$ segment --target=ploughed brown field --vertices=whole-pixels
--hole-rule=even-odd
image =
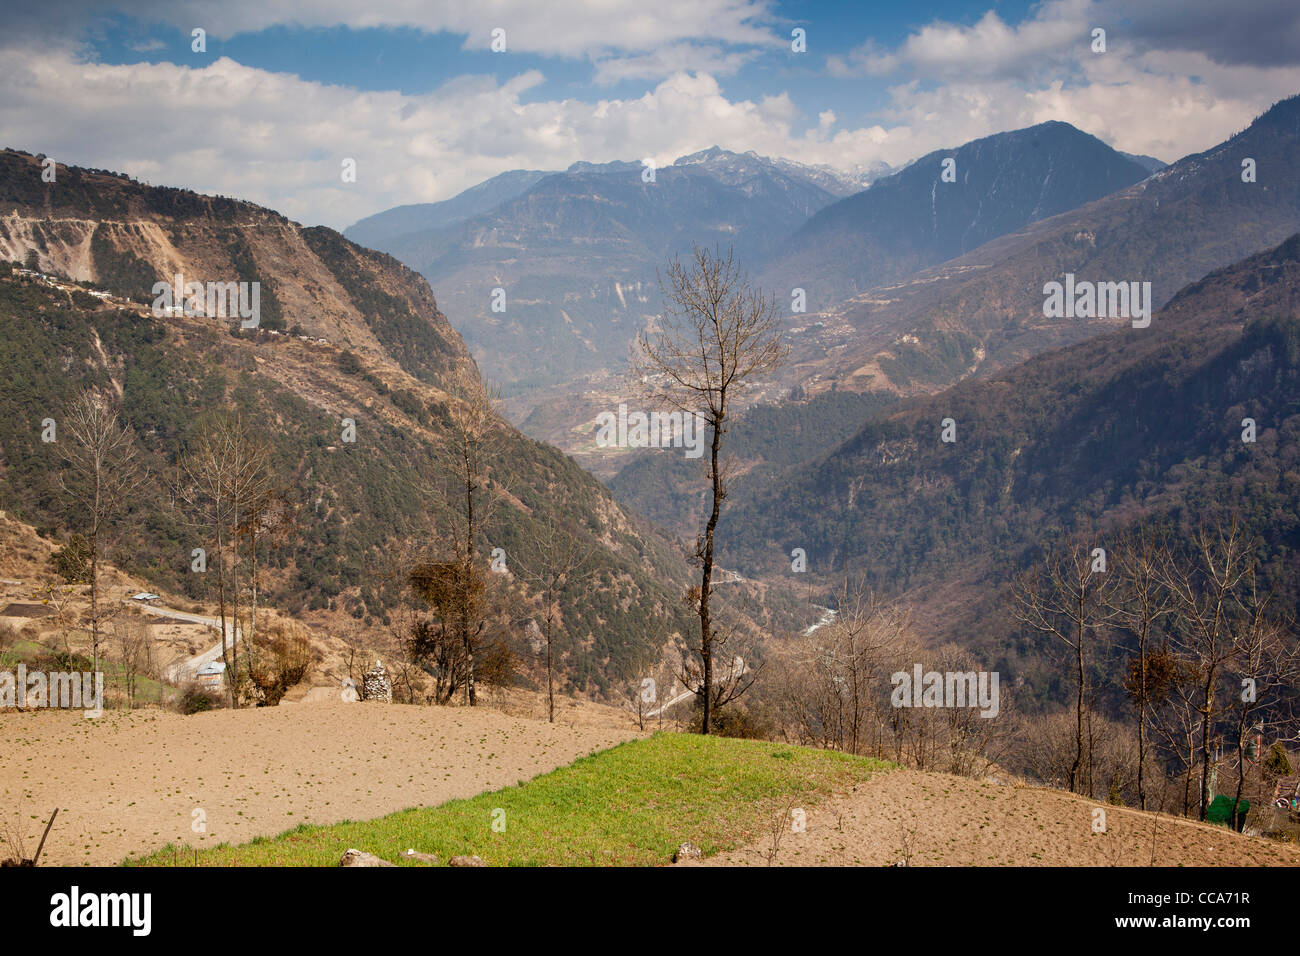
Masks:
[[[111,865],[171,843],[199,847],[275,835],[299,824],[369,819],[413,806],[429,806],[518,783],[635,736],[639,733],[627,718],[603,707],[565,702],[560,724],[547,724],[537,701],[508,701],[521,717],[491,708],[426,707],[324,701],[183,716],[162,710],[109,711],[97,720],[61,711],[0,712],[0,831],[20,832],[30,856],[52,807],[61,808],[41,861],[47,865]],[[1095,802],[1065,792],[896,768],[806,810],[806,832],[783,832],[776,857],[777,865],[984,865],[1271,866],[1300,864],[1300,848],[1177,818],[1106,805],[1105,833],[1093,832]],[[749,846],[687,865],[768,865],[770,836]],[[192,828],[202,818],[204,833]]]
[[[892,866],[904,861],[913,866],[1300,866],[1300,848],[1194,821],[1101,804],[1070,793],[1045,788],[1004,786],[985,780],[901,769],[872,776],[853,791],[807,811],[804,833],[784,832],[777,849],[776,866]],[[762,842],[688,865],[768,865],[771,839]],[[1101,806],[1105,812],[1105,833],[1093,832],[1094,810]]]
[[[516,717],[488,709],[339,702],[182,715],[160,710],[108,711],[98,720],[63,711],[0,712],[0,829],[20,830],[30,857],[52,808],[60,811],[41,858],[42,865],[111,865],[173,842],[202,847],[277,834],[305,822],[324,823],[372,818],[412,806],[427,806],[515,784],[637,735],[635,730],[613,726],[570,725]],[[194,832],[195,809],[201,809],[207,832]]]

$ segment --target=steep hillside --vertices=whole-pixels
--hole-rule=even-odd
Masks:
[[[1066,319],[1044,317],[1044,285],[1070,274],[1090,282],[1150,282],[1153,305],[1158,308],[1189,282],[1280,242],[1300,228],[1300,182],[1293,171],[1300,165],[1300,96],[1277,103],[1242,132],[1207,152],[1185,157],[1142,182],[1074,210],[1008,234],[965,255],[891,285],[880,285],[819,318],[824,325],[796,340],[796,358],[785,374],[794,382],[817,377],[819,389],[831,381],[860,390],[896,389],[906,393],[938,390],[968,375],[991,374],[1044,350],[1074,342],[1128,321],[1122,318]],[[1243,182],[1245,161],[1254,161],[1255,182]]]
[[[1084,281],[1151,281],[1153,307],[1165,303],[1177,289],[1215,269],[1273,245],[1300,228],[1300,186],[1291,171],[1300,163],[1300,97],[1275,105],[1243,132],[1217,148],[1182,160],[1129,189],[999,238],[966,255],[891,286],[881,286],[828,313],[809,315],[803,325],[786,330],[793,359],[780,373],[784,382],[818,398],[857,389],[872,399],[889,392],[907,395],[933,393],[967,377],[981,377],[1012,367],[1032,355],[1131,323],[1124,319],[1068,319],[1043,317],[1044,284],[1071,272]],[[660,524],[671,527],[691,504],[678,474],[682,464],[662,459],[633,460],[611,482],[622,500]],[[820,459],[847,437],[839,427],[794,433],[785,426],[798,420],[776,408],[767,414],[766,443],[775,448],[800,448],[809,454],[798,465]],[[771,455],[753,456],[736,449],[744,477],[734,488],[733,505],[737,507],[765,481],[785,483],[769,467]],[[1241,182],[1244,157],[1256,159],[1258,182]]]
[[[10,152],[0,155],[4,257],[22,263],[34,250],[40,266],[147,299],[153,282],[179,271],[199,281],[261,280],[264,317],[273,290],[284,326],[303,329],[301,336],[238,328],[238,321],[199,317],[155,318],[147,307],[95,298],[68,283],[50,284],[0,265],[0,370],[9,386],[0,391],[0,509],[61,535],[77,526],[60,486],[57,448],[40,440],[42,419],[61,418],[78,389],[89,384],[114,388],[155,477],[129,508],[118,556],[126,570],[197,598],[203,595],[203,575],[190,574],[188,556],[201,533],[190,523],[169,486],[179,455],[205,411],[235,406],[268,437],[277,471],[299,508],[299,532],[270,559],[267,600],[323,624],[351,619],[357,627],[384,628],[399,589],[383,574],[399,544],[439,537],[448,504],[434,458],[445,443],[455,378],[471,369],[468,351],[437,309],[427,283],[389,257],[359,248],[328,229],[305,229],[251,205],[174,190],[155,190],[112,175],[59,167],[58,184],[42,184],[35,158]],[[688,570],[680,555],[646,527],[622,512],[604,488],[556,450],[526,438],[502,422],[488,463],[490,492],[502,501],[486,530],[487,544],[515,555],[521,542],[549,527],[568,528],[594,549],[592,578],[568,594],[561,638],[563,667],[578,688],[600,692],[686,623],[679,595]],[[356,420],[356,443],[340,441],[342,418]]]
[[[938,394],[907,400],[871,418],[859,433],[827,456],[782,475],[729,512],[723,560],[749,574],[789,575],[787,554],[796,546],[807,550],[810,571],[832,579],[849,569],[888,593],[910,593],[932,638],[972,643],[1004,640],[997,600],[1010,572],[1025,563],[1051,534],[1086,518],[1099,528],[1116,530],[1144,515],[1164,516],[1184,531],[1237,516],[1264,539],[1260,553],[1268,583],[1286,608],[1300,600],[1300,245],[1300,235],[1182,289],[1145,329],[1127,328],[1043,355],[985,381],[967,381]],[[956,442],[941,442],[942,421],[955,421]],[[1246,417],[1257,422],[1257,442],[1242,441]]]
[[[384,360],[395,360],[405,371],[430,384],[439,384],[469,364],[469,353],[436,304],[427,283],[395,259],[342,242],[330,229],[305,229],[270,210],[224,197],[204,196],[184,190],[147,186],[116,174],[58,165],[55,183],[43,182],[38,158],[15,150],[0,150],[0,259],[25,263],[34,249],[35,268],[101,287],[137,302],[153,302],[152,285],[182,275],[185,282],[260,282],[261,329],[297,331]]]
[[[729,499],[738,501],[776,481],[783,472],[819,458],[858,432],[863,423],[899,399],[892,393],[825,392],[810,399],[790,400],[779,405],[759,404],[740,414],[730,427],[725,444],[725,457],[732,462],[728,485]],[[637,514],[653,515],[657,524],[689,541],[699,532],[710,506],[706,459],[691,460],[682,456],[656,454],[652,449],[625,451],[619,471],[607,482],[618,500]],[[722,527],[728,535],[731,530],[730,517],[724,517]]]
[[[799,287],[807,292],[809,308],[825,308],[855,294],[963,254],[1027,224],[1061,213],[1140,181],[1148,175],[1147,168],[1064,122],[1048,122],[1030,128],[989,136],[958,147],[934,151],[865,190],[822,209],[779,247],[760,275],[762,285],[783,291]]]

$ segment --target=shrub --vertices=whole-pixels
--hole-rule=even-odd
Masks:
[[[51,555],[50,562],[54,570],[67,584],[90,584],[90,575],[91,553],[89,544],[81,534],[74,534],[66,545]]]
[[[732,704],[715,711],[711,716],[711,732],[719,736],[733,738],[760,740],[772,740],[774,735],[772,725],[745,707]],[[702,709],[697,698],[694,704],[694,711],[691,722],[691,731],[698,733],[702,727]]]
[[[210,692],[196,683],[189,683],[184,686],[176,702],[177,708],[180,713],[187,715],[218,709],[221,705],[219,699]]]
[[[66,672],[89,672],[93,670],[94,664],[92,657],[60,649],[54,649],[36,655],[30,665],[35,670]],[[101,661],[102,659],[102,649],[104,645],[101,642]]]
[[[312,657],[310,645],[302,628],[292,623],[275,622],[265,631],[271,636],[257,650],[252,679],[261,696],[260,705],[277,706],[287,692],[304,678],[311,665]]]
[[[361,371],[361,363],[355,354],[347,349],[339,354],[337,361],[339,370],[345,374],[350,375],[355,375]]]
[[[518,662],[516,656],[504,640],[495,640],[480,648],[477,654],[474,677],[477,683],[503,688],[513,685]]]
[[[1279,777],[1290,776],[1293,772],[1292,765],[1286,750],[1280,743],[1275,742],[1270,748],[1264,762],[1265,768],[1269,774]],[[3,646],[2,639],[0,639],[0,646]]]

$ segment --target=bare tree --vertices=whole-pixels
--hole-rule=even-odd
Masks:
[[[393,683],[396,688],[400,682],[406,689],[407,703],[417,703],[416,683],[417,679],[423,684],[423,679],[416,676],[421,672],[420,664],[412,641],[415,612],[404,602],[388,610],[388,630],[396,647],[395,662],[396,678]]]
[[[447,704],[459,690],[466,690],[466,701],[471,707],[476,697],[470,692],[473,685],[474,650],[482,639],[487,623],[489,600],[489,572],[458,553],[452,560],[419,563],[409,573],[410,588],[432,610],[432,619],[418,618],[413,621],[408,639],[408,652],[414,660],[431,670],[435,681],[435,699],[438,704]]]
[[[240,593],[238,571],[240,530],[250,514],[254,514],[270,489],[269,449],[263,441],[254,437],[239,412],[223,411],[209,414],[200,423],[181,465],[186,481],[182,494],[195,514],[199,524],[216,537],[216,562],[223,655],[230,684],[231,706],[238,708],[239,680],[238,658]]]
[[[474,651],[485,625],[487,582],[480,558],[481,538],[493,499],[487,461],[503,427],[499,411],[499,390],[485,381],[475,368],[461,372],[455,385],[456,394],[450,406],[451,435],[443,455],[451,481],[446,496],[450,515],[450,560],[429,561],[410,578],[419,593],[443,614],[450,615],[460,645],[462,675],[467,705],[476,704]],[[447,618],[441,618],[445,633]]]
[[[64,432],[69,440],[58,444],[67,469],[61,476],[62,486],[76,501],[82,514],[84,532],[90,548],[91,635],[94,670],[98,671],[100,634],[104,611],[101,606],[100,567],[115,521],[130,495],[144,480],[147,474],[138,460],[133,432],[119,423],[117,401],[109,396],[89,388],[75,400],[68,412]]]
[[[259,565],[259,542],[266,541],[272,544],[283,544],[296,530],[296,508],[286,489],[272,487],[269,469],[250,473],[246,489],[248,501],[244,521],[236,530],[237,535],[244,537],[250,561],[250,597],[247,664],[249,679],[253,680],[256,665],[257,617],[260,596]]]
[[[647,693],[646,681],[651,679],[642,677],[634,677],[625,683],[625,691],[631,707],[637,719],[638,729],[644,731],[646,718],[651,712],[650,705],[655,702]]]
[[[939,709],[939,740],[946,758],[942,767],[946,772],[967,776],[978,776],[992,763],[1003,756],[1010,733],[1014,704],[1012,692],[1007,687],[999,686],[997,696],[998,713],[996,717],[986,716],[968,700],[971,706],[964,707],[952,706]],[[950,673],[977,674],[980,668],[970,651],[957,645],[947,645],[937,650],[937,670]]]
[[[64,654],[69,661],[73,657],[68,633],[72,628],[74,588],[68,585],[61,585],[53,581],[47,581],[39,585],[33,596],[41,600],[41,604],[53,609],[53,617],[63,641]]]
[[[225,416],[210,414],[199,422],[195,435],[180,462],[183,484],[179,493],[188,506],[193,520],[204,532],[212,534],[216,543],[216,549],[208,563],[208,571],[216,570],[219,616],[224,661],[229,672],[230,658],[227,642],[230,630],[227,620],[226,588],[227,572],[224,554],[234,511],[232,504],[233,465],[228,455],[230,437]]]
[[[1199,719],[1199,678],[1195,663],[1169,650],[1160,650],[1149,655],[1152,662],[1148,667],[1148,675],[1168,674],[1160,693],[1152,693],[1152,728],[1179,765],[1177,772],[1182,782],[1182,816],[1190,815],[1192,805],[1191,794],[1192,779],[1198,762],[1196,738]]]
[[[128,702],[128,706],[133,706],[136,696],[138,678],[141,673],[149,673],[152,669],[152,627],[143,621],[133,620],[119,620],[114,622],[114,629]]]
[[[1047,553],[1041,563],[1032,567],[1013,582],[1014,615],[1021,623],[1062,643],[1074,653],[1077,689],[1076,702],[1076,749],[1069,775],[1069,790],[1091,794],[1090,767],[1085,766],[1085,717],[1089,708],[1087,674],[1090,643],[1099,639],[1116,616],[1109,604],[1110,583],[1106,572],[1100,569],[1097,541],[1091,534],[1082,531]]]
[[[793,832],[793,824],[796,798],[793,794],[782,799],[780,796],[771,798],[768,802],[767,818],[770,842],[766,855],[768,866],[775,866],[783,836],[788,832]]]
[[[559,527],[553,515],[549,513],[540,523],[533,538],[523,546],[522,553],[514,556],[513,564],[521,578],[535,590],[541,598],[547,684],[548,720],[554,723],[554,681],[553,640],[555,628],[563,617],[559,601],[565,590],[595,572],[591,560],[595,550],[595,544],[585,544],[575,535]]]
[[[730,248],[725,256],[695,245],[690,261],[675,258],[669,265],[667,283],[663,283],[664,312],[660,329],[639,334],[633,366],[658,400],[689,414],[700,414],[711,435],[708,477],[711,491],[711,509],[694,551],[701,565],[701,583],[687,594],[700,619],[700,676],[697,690],[702,706],[702,733],[709,734],[713,711],[728,695],[714,690],[714,655],[716,637],[711,612],[716,530],[728,486],[720,454],[731,408],[737,397],[755,378],[775,370],[787,355],[779,332],[776,302],[751,289]]]
[[[1294,620],[1273,618],[1268,615],[1269,597],[1259,597],[1252,586],[1251,592],[1244,600],[1246,615],[1240,626],[1234,629],[1232,667],[1241,678],[1241,688],[1234,701],[1234,744],[1236,752],[1237,777],[1232,819],[1235,828],[1239,822],[1239,810],[1244,792],[1249,734],[1257,728],[1259,735],[1254,760],[1262,760],[1263,717],[1271,710],[1277,711],[1283,694],[1293,688],[1300,673],[1300,646],[1294,638]]]
[[[1015,770],[1057,788],[1065,786],[1078,754],[1076,716],[1063,708],[1049,713],[1021,717],[1021,743],[1016,752]]]
[[[880,713],[888,666],[910,628],[909,610],[880,600],[860,582],[851,583],[846,579],[838,596],[836,617],[830,623],[784,640],[778,649],[775,685],[785,722],[799,729],[802,741],[859,754],[870,745],[880,754],[879,733],[885,722]]]
[[[1166,583],[1173,595],[1179,621],[1174,640],[1194,662],[1199,684],[1199,747],[1201,768],[1199,818],[1205,820],[1210,800],[1210,743],[1213,724],[1219,710],[1216,692],[1224,667],[1235,652],[1234,631],[1241,617],[1241,587],[1253,582],[1254,568],[1251,545],[1235,517],[1229,527],[1212,533],[1202,527],[1193,541],[1192,563],[1186,567],[1172,562],[1167,568]]]
[[[1149,672],[1152,643],[1162,622],[1173,611],[1173,598],[1165,584],[1168,565],[1172,559],[1166,533],[1147,522],[1121,539],[1115,551],[1115,562],[1120,582],[1110,595],[1117,623],[1133,634],[1137,641],[1136,671],[1131,674],[1126,688],[1137,710],[1137,787],[1139,807],[1146,810],[1146,794],[1144,772],[1146,761],[1146,725],[1153,694],[1158,694],[1162,687]]]

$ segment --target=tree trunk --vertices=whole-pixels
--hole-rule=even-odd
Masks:
[[[217,555],[219,606],[219,622],[221,634],[222,657],[227,669],[226,679],[237,685],[237,676],[232,669],[231,659],[227,642],[227,623],[225,589],[225,571],[224,534],[218,517],[217,522]]]
[[[100,540],[100,518],[103,509],[102,470],[102,462],[97,456],[94,474],[94,508],[92,516],[91,537],[91,597],[92,661],[93,672],[99,672],[99,562]]]
[[[256,623],[256,616],[258,601],[258,579],[256,517],[250,527],[251,588],[250,625],[249,639],[246,646],[247,654],[247,668],[251,684],[255,687],[254,680]]]
[[[1239,721],[1237,740],[1237,763],[1238,767],[1237,782],[1231,820],[1234,829],[1238,829],[1239,811],[1244,787],[1245,765],[1245,741],[1247,712],[1243,711],[1242,717]],[[1257,752],[1257,759],[1261,756]]]
[[[703,699],[702,734],[710,734],[712,713],[712,639],[710,615],[710,599],[714,554],[714,534],[719,518],[722,487],[718,461],[721,441],[721,425],[724,412],[720,411],[713,425],[713,433],[711,445],[711,480],[712,506],[705,533],[700,603],[702,675],[703,681]],[[725,398],[722,407],[725,409]]]
[[[99,586],[98,531],[92,531],[91,547],[92,551],[91,562],[91,612],[93,672],[99,672],[99,612],[98,608]]]
[[[552,623],[549,610],[550,595],[548,590],[548,612],[546,620],[547,625],[546,644],[547,685],[548,705],[548,721],[554,723],[554,702],[552,656]]]
[[[1207,815],[1209,802],[1209,754],[1208,739],[1210,724],[1210,716],[1212,709],[1212,685],[1213,678],[1212,673],[1207,679],[1202,715],[1201,728],[1201,752],[1202,762],[1201,771],[1199,819],[1204,821]]]
[[[1146,799],[1144,781],[1145,735],[1144,733],[1145,709],[1147,690],[1146,655],[1149,624],[1144,619],[1139,636],[1139,679],[1137,740],[1138,744],[1137,786],[1140,809],[1145,810]]]
[[[236,501],[232,526],[233,543],[232,590],[232,625],[231,644],[232,664],[231,671],[233,676],[232,687],[232,709],[238,709],[238,655],[239,617],[240,601],[238,579],[238,532],[239,510]]]
[[[1085,702],[1085,671],[1084,660],[1082,610],[1080,614],[1077,632],[1076,649],[1078,692],[1076,704],[1076,754],[1070,770],[1069,785],[1071,792],[1079,792],[1076,785],[1082,760],[1084,736],[1083,727],[1083,718]]]
[[[474,470],[469,447],[464,447],[467,530],[465,545],[466,564],[465,591],[462,607],[462,630],[466,665],[467,699],[469,706],[473,707],[476,703],[476,697],[474,677],[474,660],[469,631],[468,603],[471,598],[469,577],[473,572],[475,522],[473,491],[473,480]]]

